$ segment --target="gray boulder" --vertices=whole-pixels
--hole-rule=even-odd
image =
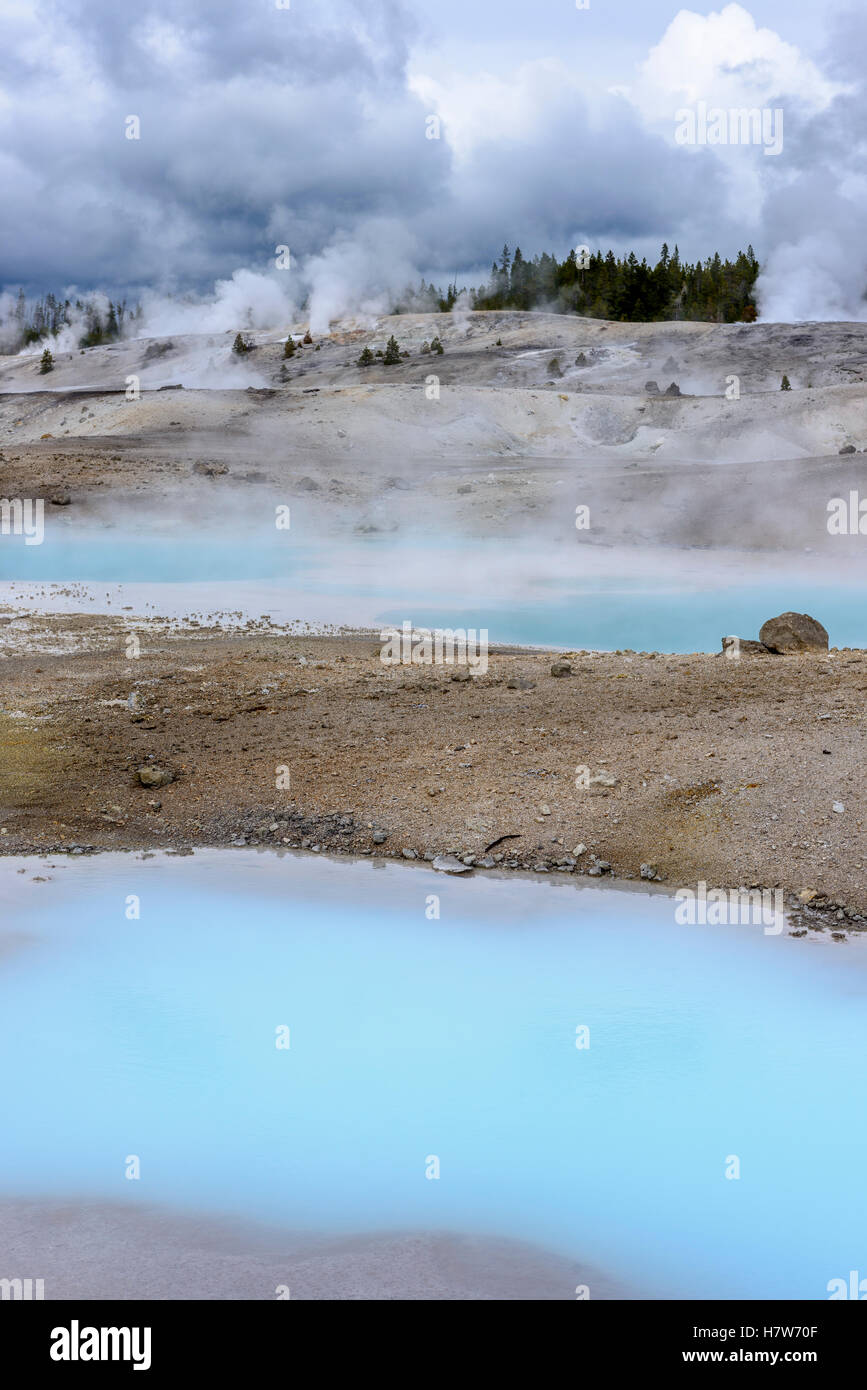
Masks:
[[[829,651],[829,635],[823,625],[809,615],[790,612],[786,612],[765,622],[760,630],[760,641],[776,654],[813,650]]]

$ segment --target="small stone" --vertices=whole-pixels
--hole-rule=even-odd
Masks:
[[[847,444],[839,450],[839,455],[849,455],[858,452],[853,444]]]
[[[640,864],[640,877],[651,882],[657,878],[657,866],[647,863]]]
[[[440,855],[433,859],[432,867],[437,871],[449,874],[461,874],[469,872],[471,868],[463,863],[453,855]]]
[[[552,815],[551,808],[547,804],[542,804],[539,808],[539,814],[546,817]]]
[[[843,814],[845,811],[845,807],[843,803],[838,801],[835,801],[832,806],[833,812],[839,814]]]
[[[570,662],[564,659],[559,659],[552,664],[550,673],[552,677],[567,677],[572,675],[572,667]]]
[[[583,843],[579,843],[572,851],[572,855],[577,858],[584,854],[588,847]]]
[[[808,888],[805,888],[800,891],[798,895],[799,900],[803,903],[808,903],[818,896],[816,890]]]
[[[496,859],[492,856],[486,856],[478,862],[478,866],[486,869],[490,869],[496,867]]]
[[[374,844],[383,844],[387,839],[387,833],[382,830],[375,830],[372,837]]]
[[[194,474],[210,477],[223,476],[229,472],[228,467],[224,464],[218,462],[208,461],[197,461],[193,467]]]
[[[414,860],[418,858],[417,854],[413,849],[404,848],[401,852],[403,858],[410,860]]]
[[[170,770],[155,766],[146,765],[139,768],[137,774],[141,785],[148,787],[160,787],[172,783],[175,779],[174,774]]]

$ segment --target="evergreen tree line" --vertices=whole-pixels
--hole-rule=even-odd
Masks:
[[[3,326],[4,345],[9,352],[14,352],[49,337],[56,337],[65,328],[74,322],[82,328],[78,343],[79,347],[86,348],[114,341],[123,336],[125,323],[134,324],[142,315],[141,305],[129,311],[125,301],[115,303],[110,301],[106,310],[94,299],[59,300],[52,292],[37,301],[29,302],[21,288],[11,315]]]
[[[561,261],[547,253],[526,260],[518,247],[513,257],[507,244],[492,266],[488,283],[468,290],[470,307],[480,310],[539,309],[618,321],[688,320],[727,323],[755,320],[754,285],[760,268],[751,245],[733,260],[722,260],[719,253],[693,264],[681,260],[677,245],[672,253],[664,243],[657,263],[652,266],[632,253],[619,259],[612,251],[589,254],[584,265],[574,249]],[[445,292],[422,281],[418,290],[406,292],[392,312],[450,312],[461,291],[452,283]]]

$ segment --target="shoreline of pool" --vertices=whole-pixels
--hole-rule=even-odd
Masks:
[[[73,1196],[45,1201],[0,1197],[0,1278],[43,1280],[44,1300],[390,1300],[603,1300],[645,1297],[598,1270],[524,1241],[467,1232],[404,1230],[335,1234],[285,1230],[252,1222],[164,1206],[87,1201]]]

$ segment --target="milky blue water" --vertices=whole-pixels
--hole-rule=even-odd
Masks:
[[[827,566],[815,566],[782,578],[730,569],[725,580],[695,583],[703,562],[697,553],[691,557],[693,572],[685,576],[672,559],[669,574],[663,561],[645,575],[623,575],[605,554],[576,546],[537,550],[498,541],[456,543],[415,537],[411,544],[383,538],[303,542],[259,521],[250,531],[216,533],[188,528],[177,534],[122,529],[88,533],[56,524],[47,529],[43,545],[26,546],[20,537],[0,540],[0,580],[173,585],[173,604],[183,604],[184,585],[217,584],[225,591],[210,598],[221,607],[270,614],[276,621],[329,619],[378,627],[410,621],[427,627],[487,629],[490,641],[572,648],[655,650],[667,652],[718,651],[722,635],[756,636],[766,618],[790,610],[813,613],[828,629],[832,647],[867,646],[867,571],[863,583],[840,583]]]
[[[51,863],[0,861],[1,922],[26,938],[0,956],[0,1103],[0,1194],[154,1203],[336,1233],[396,1229],[434,1229],[518,1237],[598,1266],[648,1296],[825,1298],[827,1281],[867,1267],[865,1056],[867,1049],[867,949],[765,936],[758,927],[679,927],[669,897],[485,877],[451,881],[425,867],[339,862],[242,850],[181,858],[116,856]],[[123,1176],[129,1155],[141,1159],[140,1181]],[[140,920],[127,919],[127,899],[140,897]],[[589,1050],[574,1046],[581,1025],[590,1028]],[[281,1025],[289,1027],[289,1049],[274,1046]],[[740,1179],[724,1176],[732,1155],[740,1160]],[[441,1162],[438,1180],[424,1177],[433,1155]],[[438,895],[440,919],[426,915]]]

